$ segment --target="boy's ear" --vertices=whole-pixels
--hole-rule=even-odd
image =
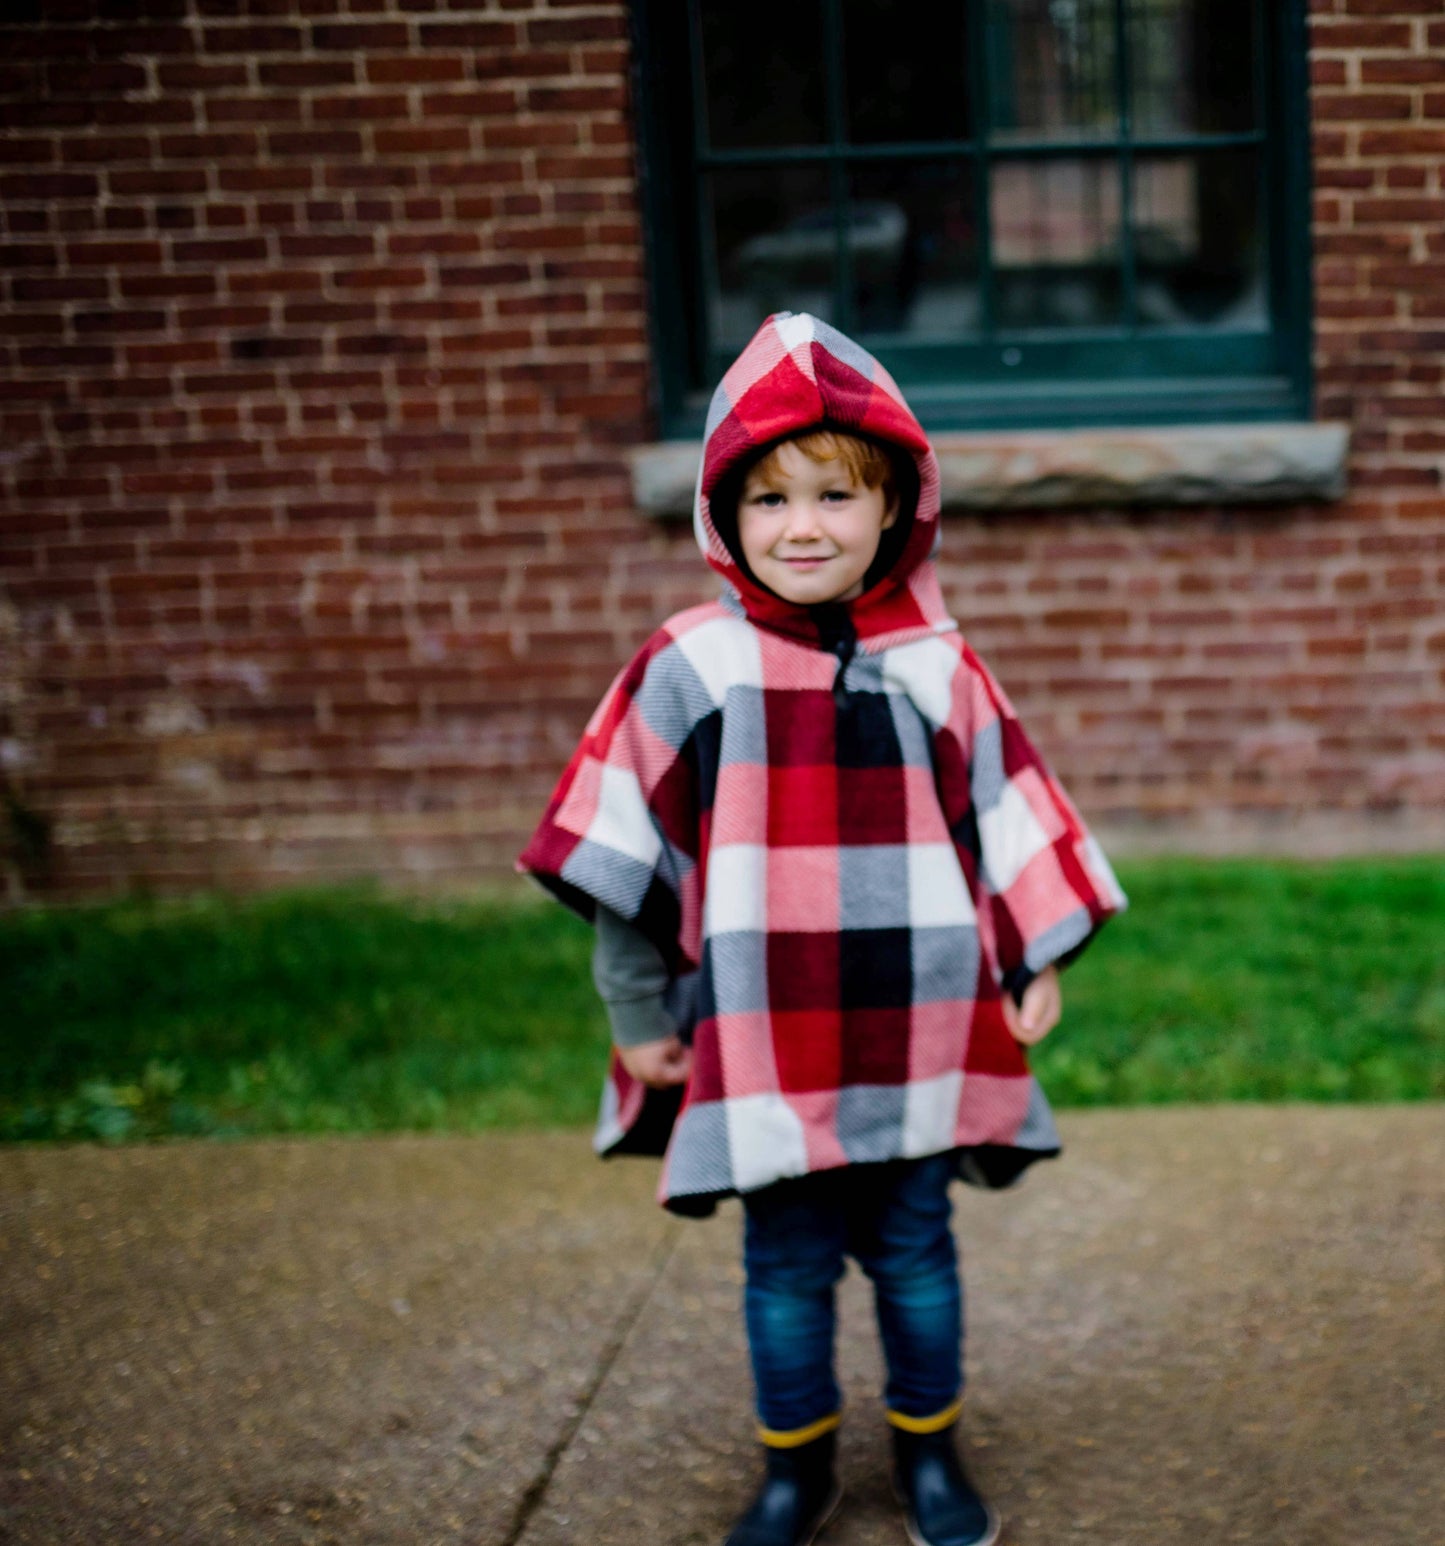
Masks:
[[[896,523],[900,510],[900,502],[898,493],[895,489],[890,495],[881,526],[881,530],[891,529]]]

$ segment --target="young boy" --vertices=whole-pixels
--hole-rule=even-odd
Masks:
[[[722,599],[669,618],[621,673],[599,707],[519,865],[598,926],[594,969],[617,1044],[596,1142],[600,1152],[665,1152],[659,1200],[678,1213],[706,1215],[721,1197],[741,1195],[744,1210],[745,1314],[768,1475],[728,1546],[798,1546],[813,1539],[840,1500],[832,1463],[842,1401],[833,1371],[834,1286],[851,1254],[874,1282],[898,1491],[914,1546],[976,1546],[996,1540],[999,1522],[966,1480],[952,1439],[962,1391],[962,1311],[947,1186],[954,1176],[999,1187],[1059,1148],[1051,1114],[1022,1053],[1059,1019],[1058,970],[1125,901],[1106,861],[1022,731],[1003,692],[946,614],[932,559],[939,533],[939,470],[926,436],[879,362],[819,319],[783,313],[768,319],[724,378],[711,404],[695,509],[697,541],[726,586]]]

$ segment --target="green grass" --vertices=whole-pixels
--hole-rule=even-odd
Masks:
[[[1065,978],[1065,1019],[1035,1056],[1035,1067],[1057,1105],[1234,1100],[1388,1100],[1445,1097],[1445,862],[1431,858],[1323,863],[1163,860],[1119,866],[1132,909],[1109,925]]]
[[[0,1035],[0,1137],[139,1134],[157,1131],[264,1132],[448,1129],[586,1121],[594,1111],[608,1037],[589,977],[590,930],[554,904],[418,904],[359,890],[291,891],[247,900],[212,897],[21,913],[0,918],[0,996],[12,1006]]]
[[[606,1046],[605,1024],[589,983],[590,931],[559,907],[542,901],[417,903],[362,890],[311,890],[241,900],[210,897],[12,913],[0,921],[0,1139],[95,1137],[113,1140],[162,1134],[450,1129],[584,1122],[594,1113]],[[1317,864],[1167,860],[1120,866],[1133,905],[1065,976],[1065,1020],[1034,1059],[1051,1097],[1060,1105],[1246,1099],[1379,1100],[1445,1097],[1445,866],[1437,859]]]

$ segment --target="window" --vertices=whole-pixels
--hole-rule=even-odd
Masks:
[[[952,7],[914,8],[880,0],[639,0],[636,12],[643,189],[665,436],[696,435],[711,387],[765,314],[780,309],[814,311],[860,339],[888,365],[929,427],[940,429],[1307,417],[1309,407],[1305,56],[1303,0],[956,0]]]

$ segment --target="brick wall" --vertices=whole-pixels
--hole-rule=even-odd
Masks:
[[[354,875],[464,883],[505,868],[609,675],[655,619],[712,591],[687,533],[646,526],[631,509],[624,448],[649,437],[645,308],[628,109],[625,5],[504,0],[470,6],[420,0],[51,1],[0,31],[0,210],[4,223],[3,544],[0,549],[0,761],[11,818],[3,863],[10,896]],[[1090,815],[1127,837],[1193,844],[1265,839],[1284,847],[1321,828],[1339,842],[1429,841],[1445,799],[1445,392],[1445,25],[1436,0],[1313,5],[1319,414],[1354,423],[1350,499],[1326,508],[949,518],[945,580],[955,608]]]

